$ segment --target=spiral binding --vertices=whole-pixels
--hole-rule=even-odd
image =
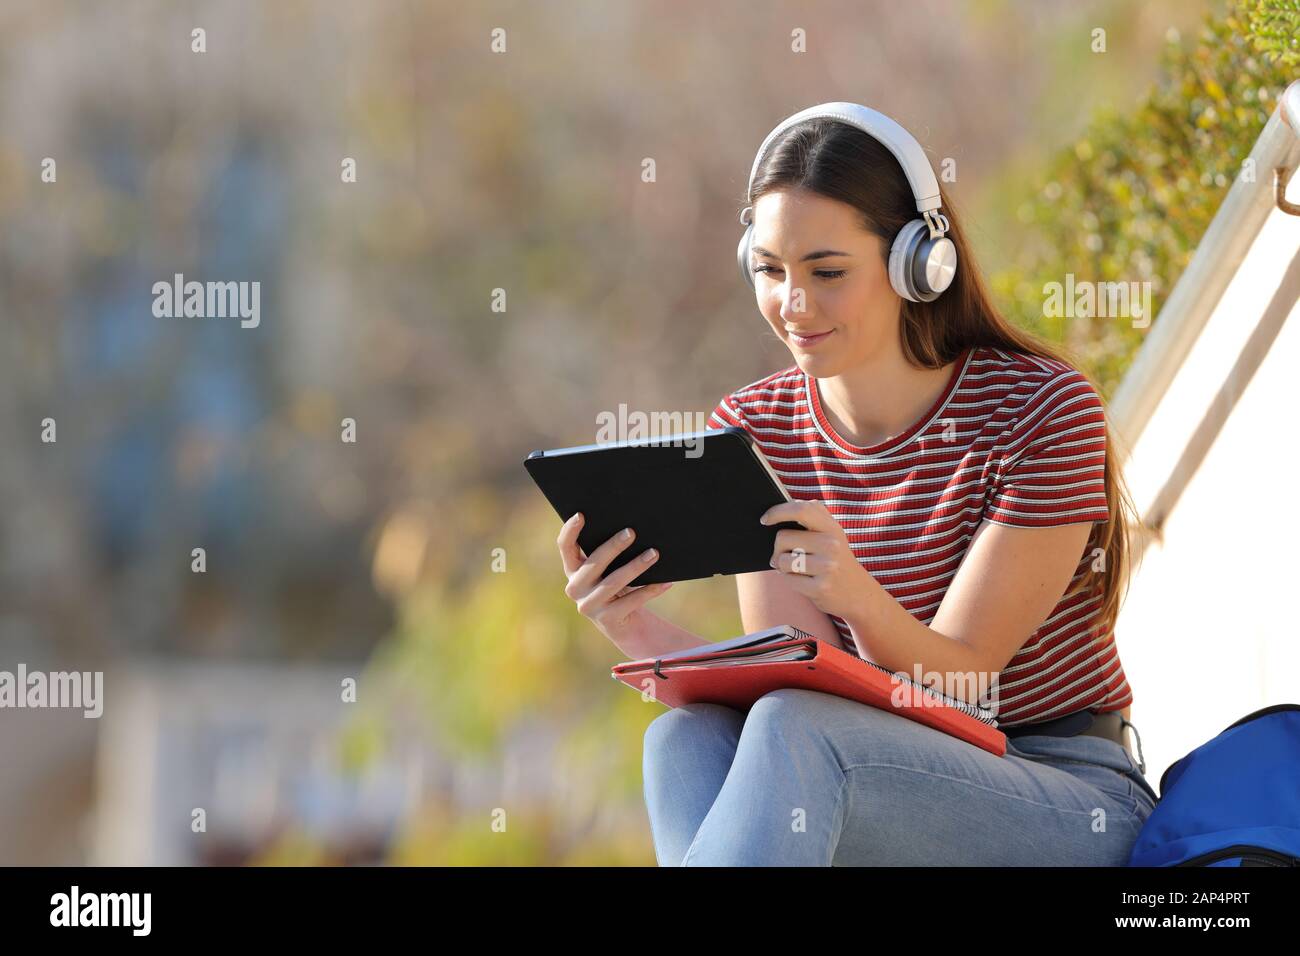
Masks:
[[[888,674],[895,679],[920,690],[931,697],[959,710],[988,725],[996,727],[996,717],[991,710],[945,694],[925,684],[919,684],[902,672],[896,672],[884,666],[856,655],[851,655],[860,661]],[[791,625],[787,625],[788,630],[793,631],[796,637],[815,639],[811,634]]]

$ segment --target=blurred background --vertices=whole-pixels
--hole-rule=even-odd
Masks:
[[[1295,68],[1295,20],[1268,0],[811,2],[119,2],[0,2],[0,670],[103,671],[104,716],[86,720],[79,710],[0,710],[0,864],[160,863],[654,864],[641,787],[641,732],[662,709],[608,676],[621,654],[573,608],[554,540],[561,523],[521,467],[530,449],[590,443],[602,410],[711,410],[722,395],[793,362],[736,276],[737,214],[758,143],[781,118],[814,103],[842,99],[874,105],[911,129],[935,162],[955,159],[953,194],[1001,307],[1016,321],[1058,341],[1109,394],[1130,364],[1144,332],[1108,318],[1043,318],[1043,277],[1150,280],[1159,310]],[[181,273],[187,280],[260,282],[260,320],[155,317],[152,285]],[[741,633],[733,581],[678,584],[654,610],[712,641]]]

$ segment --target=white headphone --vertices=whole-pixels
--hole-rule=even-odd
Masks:
[[[751,258],[753,183],[759,167],[770,145],[778,135],[793,125],[815,118],[829,118],[852,125],[871,136],[891,151],[898,160],[909,182],[921,217],[910,221],[902,228],[892,243],[888,261],[888,274],[892,287],[902,297],[914,302],[931,302],[951,285],[957,268],[957,256],[954,244],[945,234],[950,226],[948,219],[939,210],[941,199],[937,180],[921,146],[901,125],[883,114],[862,105],[844,102],[831,102],[803,110],[789,117],[769,133],[760,148],[752,166],[747,189],[747,205],[740,215],[740,221],[746,228],[738,247],[738,263],[743,277],[752,290],[755,282],[750,262]]]

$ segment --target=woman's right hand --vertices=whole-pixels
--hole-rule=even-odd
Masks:
[[[642,608],[646,603],[671,587],[671,582],[630,587],[628,583],[657,561],[658,553],[651,548],[601,580],[605,570],[615,557],[635,542],[635,532],[628,528],[599,545],[589,558],[578,544],[577,538],[584,518],[577,512],[563,526],[557,540],[568,582],[564,593],[576,602],[578,611],[590,620],[607,638],[617,641],[633,633],[645,623],[650,612]]]

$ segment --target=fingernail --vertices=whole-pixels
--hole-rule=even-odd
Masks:
[[[767,517],[768,516],[764,515],[760,517],[760,523],[766,525],[767,523]]]
[[[657,555],[657,551],[652,548],[645,552],[642,557],[644,561],[648,562],[654,560]]]
[[[770,567],[775,568],[776,568],[776,563],[774,558],[770,560]]]
[[[625,528],[622,533],[622,538],[625,540],[632,538],[632,528]]]

